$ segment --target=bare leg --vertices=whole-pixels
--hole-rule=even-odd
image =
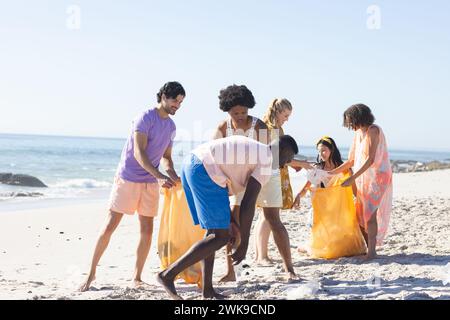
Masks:
[[[141,277],[144,266],[150,250],[152,237],[153,227],[153,217],[139,216],[140,228],[140,239],[139,244],[137,250],[137,257],[135,267],[135,272],[133,280],[134,280],[136,287],[144,284]]]
[[[257,197],[261,189],[261,184],[252,177],[251,176],[247,185],[246,191],[241,204],[239,219],[239,223],[240,233],[241,239],[240,244],[232,254],[231,257],[233,261],[233,265],[237,265],[242,262],[245,258],[247,253],[252,222],[254,217],[255,212],[255,208]]]
[[[368,233],[367,231],[368,239],[368,252],[366,258],[368,260],[370,260],[376,258],[376,240],[378,228],[377,221],[377,210],[376,210],[368,222]]]
[[[176,299],[181,299],[181,297],[177,294],[174,283],[176,276],[188,267],[200,261],[212,256],[216,251],[226,245],[229,240],[229,231],[226,229],[216,229],[212,230],[208,230],[206,237],[196,243],[181,257],[167,268],[158,274],[157,277],[158,282],[163,285],[164,288],[171,298]],[[204,287],[212,282],[212,266],[208,270],[208,265],[207,267],[208,277],[211,277],[211,279],[203,279]],[[207,293],[209,294],[212,288],[211,284]],[[211,261],[207,259],[207,263]]]
[[[206,298],[224,299],[226,297],[225,296],[216,292],[215,291],[212,284],[213,266],[214,268],[215,253],[213,253],[213,254],[202,260],[202,271],[203,287],[202,292],[203,290],[203,297]]]
[[[272,230],[275,243],[277,246],[283,261],[285,271],[290,279],[295,279],[297,277],[293,268],[291,257],[289,236],[287,231],[280,219],[279,208],[264,208],[264,215],[270,226]]]
[[[80,287],[79,290],[83,292],[89,290],[90,285],[95,278],[96,268],[102,256],[108,245],[111,238],[112,234],[116,229],[120,222],[123,216],[123,214],[111,211],[110,212],[107,219],[106,224],[101,233],[97,241],[92,260],[89,274],[87,278]]]
[[[363,236],[367,246],[368,246],[368,235],[366,231],[363,227],[360,227],[361,232]]]
[[[232,246],[229,242],[226,247],[226,254],[227,270],[226,274],[222,277],[220,278],[219,282],[231,282],[236,281],[236,277],[233,265],[233,262],[230,255],[232,251]],[[232,220],[239,222],[239,218],[240,206],[233,206],[231,210],[231,214]]]
[[[232,251],[232,246],[229,242],[226,246],[226,257],[227,269],[227,273],[221,278],[220,278],[219,282],[231,282],[236,281],[236,275],[234,269],[232,260],[230,255]]]
[[[255,257],[256,262],[268,262],[272,263],[268,256],[268,244],[271,231],[270,225],[265,218],[263,212],[260,212],[259,217],[255,226],[255,234],[256,238],[255,241],[256,251],[255,249],[256,255],[256,259]]]

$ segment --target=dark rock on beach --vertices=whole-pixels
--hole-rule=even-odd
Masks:
[[[443,161],[438,161],[422,162],[411,160],[392,160],[391,163],[392,171],[395,173],[418,172],[431,171],[437,170],[450,169],[450,159],[447,159]],[[300,156],[296,156],[295,159],[311,162],[315,162],[317,160],[312,157]]]
[[[398,173],[407,172],[419,172],[439,170],[446,169],[450,169],[450,163],[448,162],[431,161],[426,163],[414,161],[392,161],[391,163],[393,171]]]
[[[8,198],[13,197],[11,198],[20,197],[36,197],[43,196],[44,194],[37,192],[12,192],[10,193],[4,193],[0,194],[0,197],[4,197]]]
[[[9,185],[21,186],[34,187],[47,187],[42,181],[35,177],[29,175],[23,174],[1,173],[0,174],[0,183],[6,184]]]
[[[37,192],[15,192],[17,193],[12,193],[12,196],[15,197],[36,197],[43,196],[44,194]]]

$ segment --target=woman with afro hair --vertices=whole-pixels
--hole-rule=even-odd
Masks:
[[[267,125],[261,120],[253,116],[249,115],[249,109],[252,109],[256,104],[252,92],[244,85],[237,85],[233,84],[220,91],[219,96],[219,106],[222,111],[228,113],[229,117],[221,122],[218,126],[213,139],[217,139],[237,135],[243,135],[266,144],[269,142],[267,136]],[[231,259],[229,255],[233,245],[238,246],[240,241],[239,228],[239,217],[240,207],[245,191],[236,195],[230,196],[231,214],[231,225],[235,232],[233,242],[227,245],[227,274],[220,279],[221,282],[235,281],[236,278]]]

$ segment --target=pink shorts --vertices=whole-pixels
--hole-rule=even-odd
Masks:
[[[156,217],[158,213],[159,193],[160,188],[158,183],[137,183],[128,181],[116,176],[112,189],[109,202],[109,206],[110,210],[115,212],[132,215],[137,212],[139,215],[147,217]]]

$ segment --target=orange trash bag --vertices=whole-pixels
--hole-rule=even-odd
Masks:
[[[179,182],[178,184],[170,189],[164,188],[163,191],[164,203],[160,215],[161,219],[158,240],[158,252],[161,262],[161,267],[165,269],[185,253],[195,243],[203,238],[205,234],[205,230],[201,229],[200,225],[194,225],[189,209],[183,188]],[[187,283],[196,284],[201,288],[202,276],[200,263],[196,263],[179,274],[176,278],[182,278]]]
[[[356,214],[355,205],[353,199],[352,187],[341,187],[342,182],[350,175],[341,176],[327,188],[317,188],[312,197],[313,216],[313,220],[311,232],[311,238],[310,253],[313,258],[318,258],[331,259],[365,254],[367,249],[366,244],[360,229]]]

